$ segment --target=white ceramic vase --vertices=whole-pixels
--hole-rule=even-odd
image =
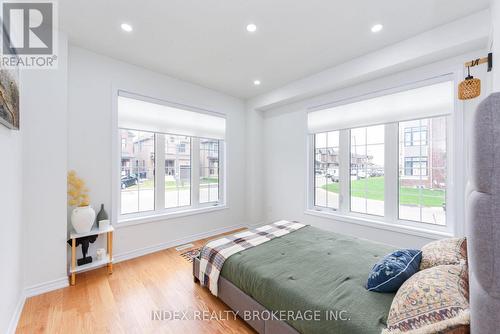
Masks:
[[[96,216],[94,209],[90,206],[86,206],[84,207],[78,207],[73,210],[71,216],[71,222],[73,227],[77,233],[86,233],[90,231],[94,223]]]

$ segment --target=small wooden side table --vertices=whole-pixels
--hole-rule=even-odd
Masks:
[[[112,274],[113,270],[113,234],[114,228],[110,225],[108,228],[104,229],[93,228],[89,233],[83,233],[79,234],[75,232],[70,233],[71,245],[71,251],[70,278],[70,284],[75,286],[76,282],[76,274],[83,271],[87,271],[107,264],[108,274]],[[93,258],[93,262],[79,266],[77,266],[76,257],[76,239],[79,238],[94,235],[99,235],[102,234],[107,234],[107,254],[102,260],[98,260],[94,255]]]

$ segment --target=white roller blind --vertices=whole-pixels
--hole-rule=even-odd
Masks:
[[[224,117],[202,112],[197,112],[146,101],[125,96],[121,92],[118,97],[118,124],[119,128],[133,129],[160,133],[164,133],[199,137],[224,140],[225,136],[226,120]]]
[[[427,86],[369,99],[353,103],[315,111],[308,112],[308,127],[309,133],[317,133],[335,130],[346,129],[371,125],[382,124],[407,120],[451,114],[454,109],[454,84],[450,81],[444,82]]]

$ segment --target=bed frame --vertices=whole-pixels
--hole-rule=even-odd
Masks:
[[[471,334],[486,334],[497,333],[500,325],[500,92],[491,95],[480,104],[474,118],[471,153],[471,179],[468,186],[466,227],[467,234],[470,292],[471,322],[470,330]],[[264,307],[220,275],[218,283],[218,297],[233,310],[241,313],[245,311],[267,311]],[[299,334],[296,330],[283,321],[249,320],[248,324],[254,328],[259,334]],[[199,265],[199,258],[194,258],[193,263],[193,274],[195,283],[200,281],[197,276]]]

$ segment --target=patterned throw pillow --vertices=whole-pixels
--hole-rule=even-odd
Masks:
[[[420,265],[420,270],[422,270],[440,265],[450,265],[466,263],[467,259],[467,249],[466,238],[449,238],[430,242],[422,248],[422,259]]]
[[[387,322],[387,327],[382,334],[410,333],[415,334],[446,333],[455,332],[464,328],[470,323],[468,296],[467,265],[442,265],[418,272],[405,282],[398,291],[392,303]]]
[[[405,281],[419,270],[419,268],[421,257],[421,250],[405,249],[402,250],[398,250],[385,256],[382,260],[375,264],[370,273],[366,287],[369,291],[384,292],[396,292]]]

